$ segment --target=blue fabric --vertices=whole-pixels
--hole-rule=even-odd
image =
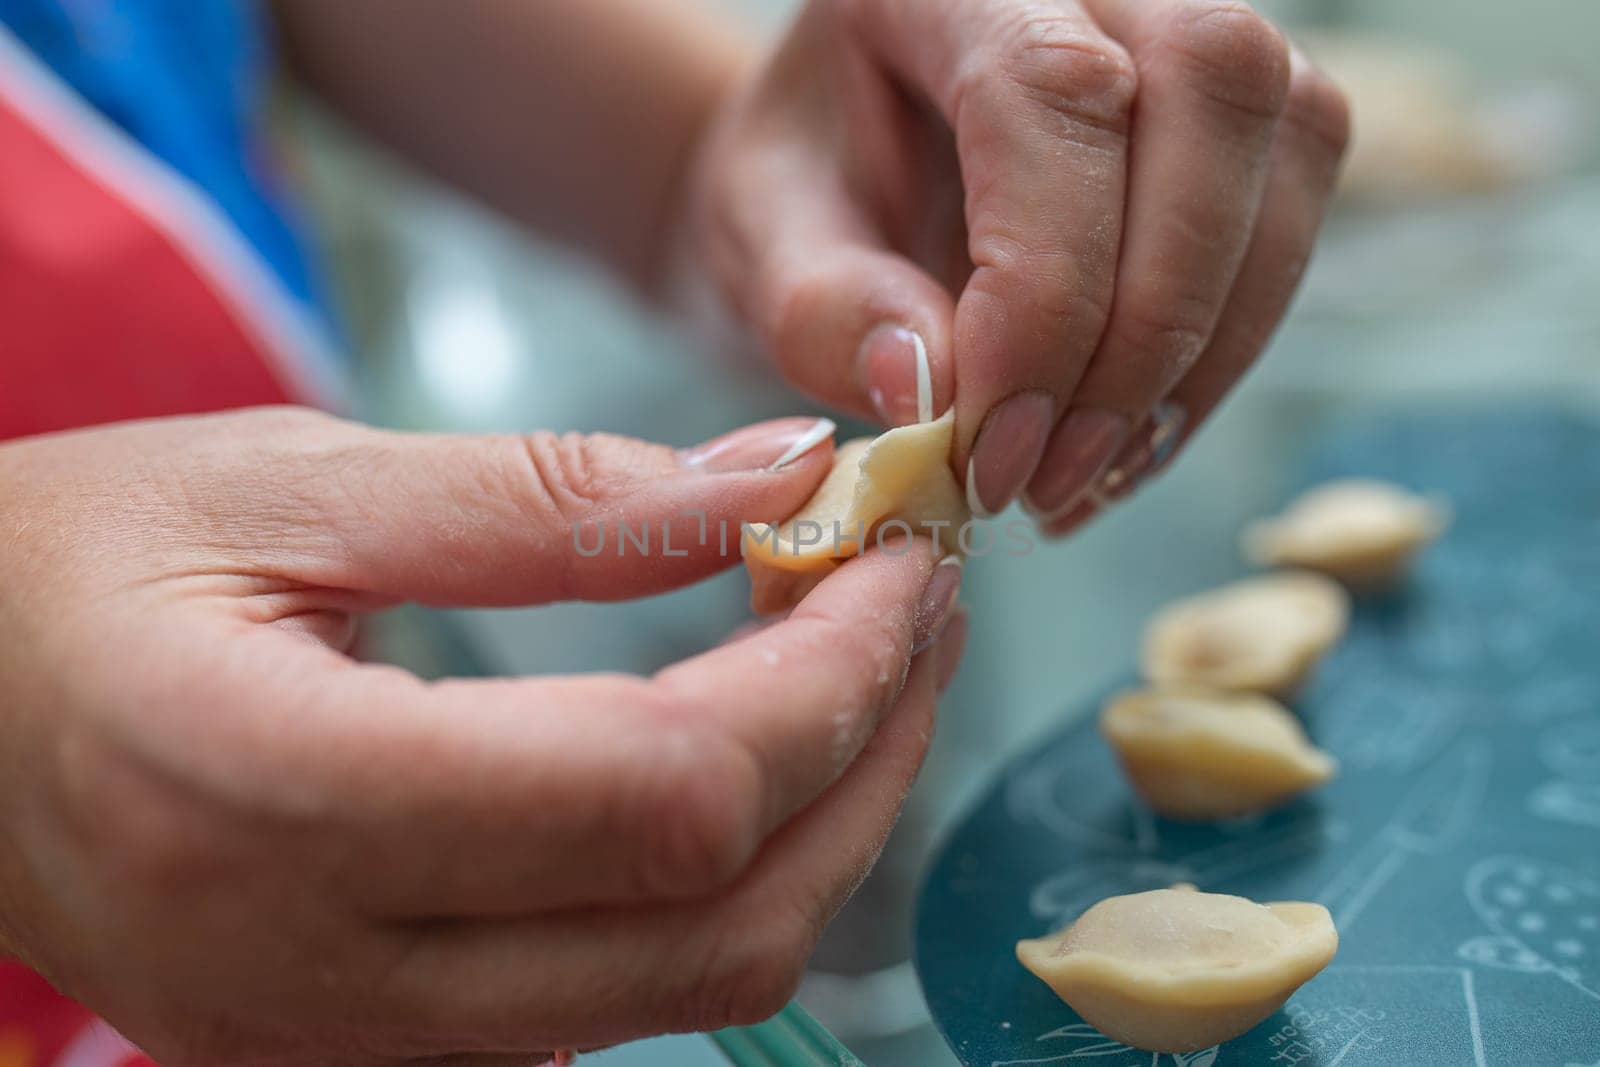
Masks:
[[[0,22],[85,100],[155,155],[205,191],[274,270],[290,294],[325,322],[322,289],[286,211],[286,204],[262,149],[259,126],[272,56],[264,16],[249,0],[0,0]]]

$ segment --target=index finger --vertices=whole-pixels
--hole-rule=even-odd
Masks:
[[[969,251],[975,269],[958,302],[954,331],[958,440],[956,462],[965,466],[970,501],[978,514],[993,513],[1012,501],[1034,471],[1056,419],[1091,359],[1107,320],[1122,229],[1128,135],[1136,83],[1133,60],[1071,0],[878,0],[855,5],[865,23],[863,36],[909,81],[928,94],[954,129],[965,188]]]

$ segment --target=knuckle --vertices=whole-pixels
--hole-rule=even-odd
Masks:
[[[1290,76],[1289,43],[1274,25],[1240,0],[1190,0],[1177,6],[1157,35],[1160,47],[1173,56],[1184,73],[1193,78],[1196,88],[1225,107],[1258,120],[1275,121],[1284,107]]]
[[[1308,64],[1297,66],[1291,81],[1282,121],[1317,144],[1334,160],[1342,158],[1348,148],[1352,132],[1351,108],[1345,93],[1332,79]]]
[[[753,751],[722,733],[702,727],[679,726],[667,730],[661,744],[652,786],[641,792],[629,822],[646,836],[638,878],[646,894],[666,896],[691,896],[709,893],[732,883],[750,861],[759,846],[762,817],[762,769]]]
[[[1133,60],[1125,50],[1107,38],[1086,32],[1081,23],[1066,16],[1037,15],[1024,20],[1006,37],[997,57],[1004,83],[1020,88],[1040,104],[1074,123],[1122,136],[1127,133],[1139,78]]]
[[[509,496],[534,520],[558,519],[569,523],[577,521],[591,513],[602,496],[602,478],[594,438],[578,433],[559,434],[547,431],[539,431],[519,436],[519,446],[509,458],[504,476],[511,489]],[[505,486],[492,487],[504,493]]]
[[[1040,329],[1067,330],[1087,345],[1096,343],[1107,321],[1114,300],[1110,275],[1089,278],[1077,258],[1062,252],[1032,249],[1017,241],[992,232],[974,238],[974,260],[979,268],[968,284],[968,292],[1023,315],[1028,321],[1040,324]]]

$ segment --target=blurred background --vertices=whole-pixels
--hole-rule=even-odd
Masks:
[[[1234,538],[1242,522],[1279,505],[1302,451],[1322,429],[1358,410],[1545,405],[1600,410],[1600,60],[1600,4],[1565,0],[1287,0],[1260,5],[1289,28],[1352,94],[1357,134],[1345,190],[1294,312],[1262,366],[1173,471],[1134,500],[1065,544],[1016,559],[993,556],[970,569],[964,590],[974,627],[964,670],[945,703],[933,754],[883,863],[825,940],[800,999],[871,1065],[951,1063],[930,1028],[908,962],[910,911],[917,875],[936,835],[1001,760],[1084,706],[1088,696],[1131,668],[1140,623],[1161,602],[1240,573]],[[684,445],[763,417],[813,410],[757,366],[734,366],[675,324],[649,313],[584,265],[404,171],[298,100],[284,101],[283,138],[309,189],[360,365],[355,414],[375,423],[417,429],[522,430],[533,428],[608,430]],[[746,580],[740,571],[694,589],[634,605],[434,614],[405,610],[383,621],[384,653],[424,673],[650,670],[710,645],[745,619]],[[716,1064],[709,1042],[691,1037],[603,1055],[604,1063]],[[777,32],[792,5],[788,0],[708,0]]]

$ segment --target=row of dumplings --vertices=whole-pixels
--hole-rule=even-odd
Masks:
[[[1351,607],[1347,587],[1360,591],[1387,586],[1403,576],[1418,551],[1442,532],[1448,520],[1443,506],[1384,483],[1352,480],[1330,483],[1300,496],[1280,517],[1251,524],[1243,538],[1246,555],[1260,564],[1296,568],[1247,579],[1166,607],[1151,620],[1144,637],[1140,663],[1149,687],[1116,696],[1102,712],[1101,731],[1116,752],[1132,785],[1152,809],[1175,820],[1216,820],[1264,812],[1330,780],[1338,769],[1334,758],[1314,747],[1282,701],[1292,697],[1345,632]]]
[[[1372,588],[1400,578],[1417,551],[1439,535],[1448,520],[1442,507],[1383,483],[1347,481],[1328,484],[1301,497],[1281,517],[1252,525],[1245,533],[1246,552],[1256,563],[1297,568],[1248,580],[1169,606],[1147,627],[1141,659],[1148,687],[1113,698],[1102,713],[1101,727],[1136,791],[1155,812],[1183,820],[1221,819],[1264,811],[1333,777],[1337,763],[1312,745],[1284,704],[1346,630],[1350,606],[1346,587]],[[1261,1023],[1334,958],[1339,936],[1324,906],[1298,902],[1261,903],[1182,885],[1101,900],[1061,931],[1016,944],[1017,959],[1100,1032],[1136,1048],[1182,1055],[1229,1040]]]

